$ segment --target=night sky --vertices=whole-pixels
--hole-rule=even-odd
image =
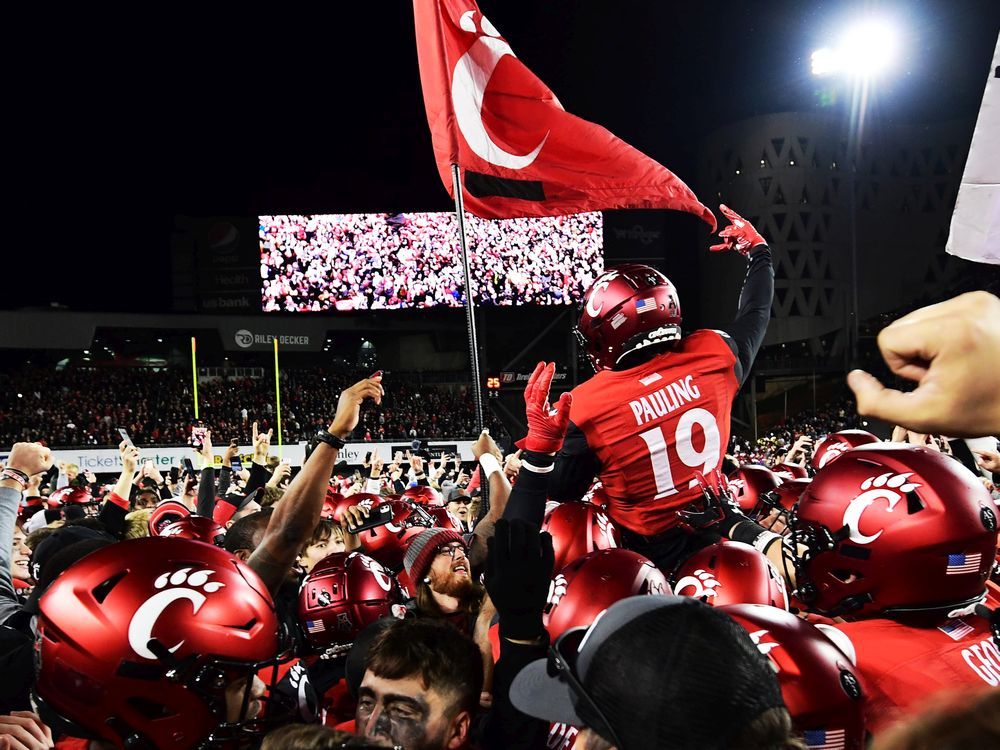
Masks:
[[[325,10],[277,4],[226,16],[174,9],[102,16],[89,7],[9,24],[7,176],[10,197],[5,261],[8,286],[0,305],[7,309],[56,302],[80,309],[164,311],[170,307],[170,237],[174,216],[303,212],[447,210],[453,206],[437,178],[419,86],[411,4],[392,0],[380,3],[327,3]],[[880,83],[871,114],[884,120],[975,119],[1000,20],[997,0],[918,0],[876,3],[823,0],[728,2],[482,0],[480,7],[527,65],[552,88],[568,111],[599,123],[692,182],[697,141],[718,126],[757,114],[818,108],[823,89],[809,73],[809,55],[860,9],[876,9],[900,21],[905,54],[890,79]]]

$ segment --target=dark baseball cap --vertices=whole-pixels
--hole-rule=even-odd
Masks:
[[[784,706],[776,675],[744,629],[720,610],[692,598],[671,596],[637,596],[621,600],[603,612],[589,627],[569,630],[553,645],[586,695],[581,695],[561,671],[554,656],[526,665],[512,683],[510,694],[513,705],[527,715],[580,727],[589,727],[620,750],[660,747],[722,749],[730,746],[751,721],[769,709]]]
[[[115,542],[115,537],[105,532],[83,526],[64,526],[42,540],[34,550],[29,561],[29,569],[37,584],[23,607],[27,611],[36,614],[38,601],[51,582],[69,567],[84,556],[97,549]]]

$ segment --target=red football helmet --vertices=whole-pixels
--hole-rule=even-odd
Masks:
[[[307,643],[316,653],[340,646],[349,646],[357,635],[373,622],[384,617],[402,617],[404,613],[402,592],[391,573],[377,561],[362,553],[332,553],[319,562],[305,579],[299,592],[298,617]]]
[[[558,504],[546,510],[541,529],[552,536],[555,557],[554,570],[560,570],[574,560],[593,551],[621,547],[617,529],[606,513],[593,504],[578,501]]]
[[[65,505],[77,504],[81,505],[95,502],[89,487],[75,487],[67,486],[53,492],[47,499],[49,507],[53,508]]]
[[[806,606],[827,616],[848,615],[857,618],[914,613],[953,616],[974,606],[982,598],[997,544],[997,508],[982,483],[958,462],[931,449],[903,444],[879,443],[853,449],[822,470],[806,488],[790,518],[793,542],[808,549],[794,561],[797,585],[795,594]]]
[[[846,750],[862,750],[865,746],[865,701],[858,672],[849,653],[841,650],[833,628],[819,628],[789,613],[768,606],[741,604],[722,607],[723,611],[747,630],[758,649],[769,661],[776,672],[782,694],[796,730],[802,734],[810,747],[837,747]]]
[[[811,460],[812,467],[817,470],[821,469],[850,449],[863,445],[880,442],[878,437],[864,430],[851,429],[832,433],[821,439],[816,445]]]
[[[339,515],[344,498],[342,494],[333,490],[332,488],[327,488],[326,495],[321,513],[321,518],[325,520],[332,520],[339,523]]]
[[[650,560],[635,552],[623,549],[608,549],[592,552],[575,560],[556,574],[551,583],[543,616],[543,622],[553,642],[566,630],[580,626],[589,626],[598,614],[616,602],[629,596],[670,594],[671,590],[666,579]]]
[[[411,539],[425,529],[434,526],[434,518],[421,507],[402,499],[379,499],[374,505],[390,505],[393,510],[393,518],[389,523],[358,533],[363,551],[394,571],[401,569],[406,547]],[[363,497],[371,498],[375,496],[355,495],[348,499]]]
[[[582,501],[596,506],[602,510],[606,510],[608,505],[608,497],[607,492],[604,488],[602,482],[597,481],[586,492],[581,499]]]
[[[407,489],[401,494],[400,498],[410,500],[415,503],[429,507],[444,507],[445,504],[441,493],[431,487],[424,485],[418,485]]]
[[[452,530],[461,534],[466,532],[461,525],[460,520],[445,507],[428,507],[424,509],[433,519],[433,526]]]
[[[598,278],[587,292],[576,332],[596,372],[612,368],[626,355],[643,348],[681,339],[681,310],[676,289],[663,273],[649,266],[638,264],[626,264],[607,270]]]
[[[226,530],[211,518],[194,514],[190,514],[169,524],[161,529],[158,536],[165,537],[174,537],[199,541],[217,546],[222,546]]]
[[[777,488],[783,480],[770,469],[760,464],[744,464],[737,469],[728,476],[730,486],[733,492],[734,497],[743,513],[754,519],[759,509],[758,504],[762,495]]]
[[[179,501],[173,500],[167,500],[158,504],[153,510],[148,522],[150,536],[158,536],[165,527],[191,514],[189,508]]]
[[[700,599],[714,606],[733,604],[763,604],[786,610],[790,607],[783,577],[770,561],[761,553],[749,545],[728,540],[724,540],[703,548],[679,565],[672,577],[674,594]]]
[[[242,704],[249,707],[253,674],[286,659],[273,600],[258,575],[226,550],[184,539],[143,538],[114,544],[91,553],[58,577],[40,600],[36,649],[37,676],[36,689],[45,713],[52,711],[80,728],[81,735],[103,739],[118,747],[153,748],[235,747],[235,740],[268,729],[252,716],[236,720],[227,708],[226,692],[234,683],[247,682]]]
[[[369,508],[383,501],[383,498],[378,495],[369,493],[357,493],[350,495],[343,495],[339,493],[332,493],[328,491],[324,504],[324,508],[323,513],[329,513],[332,520],[339,525],[342,521],[343,515],[347,508],[357,505],[364,505]],[[332,503],[332,510],[329,509]]]
[[[772,468],[773,472],[777,474],[781,480],[796,479],[805,479],[809,478],[809,471],[803,466],[781,462],[776,464]]]

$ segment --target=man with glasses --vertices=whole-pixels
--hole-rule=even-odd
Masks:
[[[409,543],[404,558],[404,569],[409,577],[417,614],[421,616],[444,619],[466,634],[471,634],[485,594],[484,589],[473,579],[471,565],[467,556],[468,548],[462,535],[452,529],[432,528],[422,532]]]

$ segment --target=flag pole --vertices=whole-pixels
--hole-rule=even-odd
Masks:
[[[191,357],[192,365],[193,387],[194,413],[195,420],[199,420],[198,380],[197,376],[196,353],[196,338],[191,336]]]
[[[481,387],[482,383],[479,364],[479,353],[476,330],[467,238],[464,213],[464,202],[461,184],[459,164],[451,164],[453,187],[461,248],[466,292],[466,313],[473,387],[472,392],[475,408],[477,433],[481,433],[484,427],[484,420]]]
[[[281,421],[280,385],[279,372],[278,345],[278,339],[276,335],[273,342],[274,347],[275,384],[277,425],[278,449],[279,459],[283,459],[283,441]]]

